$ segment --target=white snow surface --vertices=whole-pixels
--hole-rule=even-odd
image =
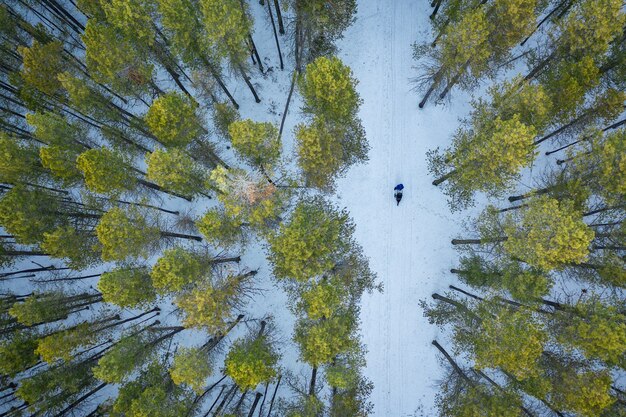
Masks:
[[[428,300],[433,292],[444,290],[453,280],[449,271],[457,257],[449,240],[462,232],[461,221],[468,213],[452,215],[440,190],[431,185],[432,179],[427,170],[426,153],[429,149],[448,146],[452,132],[459,126],[459,118],[469,110],[469,98],[455,90],[451,102],[443,106],[430,103],[422,111],[418,107],[421,93],[413,91],[414,84],[409,80],[420,73],[412,56],[413,42],[432,39],[428,15],[432,12],[427,1],[403,0],[384,1],[364,0],[358,2],[357,20],[339,44],[339,55],[352,69],[359,81],[358,90],[363,100],[360,114],[371,147],[368,163],[353,167],[338,185],[338,204],[347,208],[356,224],[356,239],[363,247],[371,266],[384,286],[384,292],[364,295],[361,312],[363,341],[368,349],[365,374],[374,384],[372,396],[375,417],[435,416],[434,400],[441,371],[432,339],[439,337],[437,328],[427,322],[417,302],[421,299]],[[393,197],[393,188],[398,183],[404,183],[404,197],[398,207]]]

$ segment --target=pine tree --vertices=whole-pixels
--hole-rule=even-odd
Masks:
[[[575,210],[569,201],[559,201],[546,197],[536,197],[524,211],[520,222],[513,221],[513,215],[508,215],[503,227],[507,239],[503,245],[505,250],[512,256],[523,260],[531,265],[544,270],[549,270],[567,263],[579,263],[585,260],[589,252],[589,246],[594,236],[594,232],[583,222],[581,214]]]
[[[269,258],[273,265],[274,275],[280,279],[289,278],[301,281],[310,280],[335,267],[343,255],[350,247],[352,231],[354,227],[349,221],[346,213],[337,211],[321,199],[301,202],[295,209],[290,219],[282,224],[277,232],[269,238],[270,248]]]
[[[79,155],[76,160],[77,167],[83,174],[86,187],[94,192],[104,194],[117,194],[124,191],[132,190],[136,185],[136,178],[125,155],[120,152],[104,147],[97,149],[91,149],[84,152]]]
[[[154,67],[149,61],[141,49],[137,49],[128,39],[121,35],[117,28],[90,19],[87,23],[86,29],[82,38],[87,48],[86,53],[86,64],[95,81],[110,85],[112,89],[124,95],[134,95],[141,96],[148,92],[153,83],[153,77]],[[107,45],[106,49],[101,47]]]
[[[210,334],[217,334],[227,329],[235,317],[235,309],[243,304],[243,298],[249,289],[251,279],[257,272],[251,272],[237,275],[229,274],[222,278],[215,277],[210,282],[198,283],[194,289],[177,297],[176,304],[184,313],[183,322],[186,327],[206,330]]]
[[[169,292],[176,292],[180,291],[186,286],[202,279],[204,274],[209,273],[207,262],[200,256],[177,246],[175,248],[165,250],[152,269],[150,273],[153,287],[160,293],[165,294]]]
[[[49,232],[44,232],[40,248],[53,257],[67,260],[67,265],[71,268],[77,270],[82,270],[99,263],[100,259],[100,254],[99,243],[96,237],[90,232],[79,231],[71,226],[61,226]]]
[[[281,144],[276,127],[270,123],[265,123],[255,122],[249,119],[232,122],[229,126],[228,130],[233,147],[243,159],[253,166],[263,169],[270,168],[275,165],[280,156]]]
[[[185,196],[191,196],[203,193],[206,188],[208,177],[204,171],[187,153],[180,149],[176,148],[166,150],[162,150],[158,149],[146,156],[147,172],[147,179],[154,182],[159,186]]]
[[[96,234],[102,246],[102,259],[106,261],[113,260],[123,260],[129,257],[135,258],[146,257],[150,254],[152,248],[158,241],[161,236],[161,232],[157,227],[150,225],[137,209],[133,208],[126,210],[119,208],[113,208],[103,215],[100,221],[96,227]]]
[[[105,302],[116,305],[123,308],[131,308],[146,307],[152,304],[156,299],[156,294],[151,281],[150,276],[146,268],[140,267],[118,267],[108,272],[104,272],[101,276],[98,282],[98,289],[101,293]]]
[[[169,371],[173,382],[177,385],[186,385],[192,388],[196,393],[201,394],[204,390],[207,378],[213,375],[214,371],[214,365],[211,360],[204,347],[196,348],[198,347],[187,348],[183,347],[178,350],[174,356],[172,366]]]
[[[473,194],[478,191],[485,192],[492,196],[500,196],[519,175],[519,170],[531,163],[535,156],[532,144],[537,131],[533,127],[522,123],[518,114],[506,121],[500,118],[490,119],[488,113],[477,116],[471,130],[459,130],[453,139],[453,147],[442,155],[435,152],[429,155],[430,171],[442,176],[434,181],[434,186],[446,181],[444,192],[450,196],[449,205],[454,210],[465,208],[473,203]],[[446,166],[450,166],[449,171],[444,172]]]
[[[170,92],[159,97],[153,102],[145,116],[144,119],[152,134],[162,143],[167,146],[184,146],[197,139],[204,133],[201,120],[197,114],[197,109],[198,105],[192,98],[178,93]]]
[[[242,390],[251,390],[256,388],[259,384],[268,382],[277,376],[277,370],[276,368],[279,357],[273,348],[267,337],[261,335],[252,339],[241,339],[233,343],[225,359],[225,374],[232,378],[235,383]]]
[[[12,377],[25,370],[37,364],[39,360],[39,358],[35,351],[37,347],[37,335],[22,331],[12,333],[10,338],[3,340],[0,344],[0,373],[5,376]]]
[[[243,224],[227,215],[224,210],[213,208],[206,212],[196,223],[196,226],[207,242],[215,247],[229,248],[243,241],[243,232],[242,230]]]

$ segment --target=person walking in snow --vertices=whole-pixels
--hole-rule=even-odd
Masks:
[[[394,189],[394,196],[398,206],[401,200],[403,195],[402,191],[404,187],[403,184],[399,183],[401,184],[396,185]]]

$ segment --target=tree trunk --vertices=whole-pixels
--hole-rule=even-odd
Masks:
[[[468,383],[471,385],[474,385],[474,383],[465,373],[453,359],[445,349],[435,340],[433,340],[432,343],[444,356],[458,375]]]
[[[502,392],[506,392],[506,390],[499,385],[493,380],[481,371],[477,369],[473,368],[471,369],[480,377],[481,377],[486,380],[494,387],[499,391]],[[520,409],[529,417],[535,417],[525,406],[521,405],[520,404]]]
[[[25,256],[49,256],[49,254],[39,251],[14,250],[4,250],[0,255],[1,256],[8,256],[12,257]]]
[[[108,383],[102,383],[86,393],[80,397],[70,404],[55,416],[56,417],[61,417],[66,414],[78,405],[83,401],[99,391],[104,388],[107,384]]]
[[[245,82],[252,93],[256,102],[256,103],[260,103],[261,101],[249,78],[245,72],[245,71],[241,65],[238,65],[239,69],[242,76],[243,77]]]
[[[137,181],[140,184],[148,188],[161,192],[180,198],[190,202],[192,200],[190,197],[179,194],[172,191],[167,190],[151,182],[141,179],[138,178]]]
[[[222,401],[218,406],[214,414],[212,416],[217,417],[225,406],[227,401],[231,396],[235,394],[237,386],[234,383],[231,388],[226,394]]]
[[[546,67],[550,62],[550,61],[556,57],[556,52],[552,52],[550,55],[532,69],[530,73],[526,75],[526,76],[521,82],[521,83],[530,81],[534,79],[539,73],[542,69]]]
[[[176,233],[172,232],[167,232],[161,231],[161,236],[164,237],[168,237],[179,238],[183,239],[199,241],[199,242],[203,240],[202,237],[193,235]]]
[[[263,395],[263,394],[257,392],[255,396],[255,398],[251,408],[248,414],[248,417],[253,417],[255,410],[259,401]],[[268,1],[268,6],[269,4],[269,0]]]
[[[456,173],[456,170],[453,170],[448,173],[437,179],[432,182],[432,185],[437,186],[446,181]]]
[[[260,405],[259,410],[258,416],[261,417],[262,417],[263,410],[266,398],[267,398],[267,394],[269,386],[269,382],[266,382],[265,387],[264,394],[261,396],[263,396],[263,400]]]
[[[248,34],[248,39],[250,43],[252,51],[252,52],[256,58],[261,73],[263,74],[264,72],[264,68],[259,54],[255,43],[251,35],[252,34]]]
[[[283,113],[280,126],[279,131],[278,139],[280,140],[281,139],[287,114],[288,114],[289,107],[294,89],[298,73],[296,69],[293,74],[289,92]]]
[[[442,3],[442,0],[436,0],[436,1],[433,12],[432,12],[430,16],[429,16],[431,20],[434,19]]]
[[[457,301],[441,295],[437,293],[432,294],[432,298],[438,301],[441,301],[454,306],[458,309],[464,312],[473,318],[480,322],[481,320],[476,314],[463,304]]]
[[[283,21],[282,14],[280,7],[279,0],[274,0],[275,10],[276,10],[277,18],[279,26],[279,33],[284,36],[285,32],[284,25]]]
[[[314,396],[315,394],[315,387],[317,374],[317,370],[318,370],[317,366],[313,366],[311,375],[309,388],[308,395],[310,396]]]
[[[528,193],[520,195],[507,197],[510,203],[526,199],[533,196],[542,195],[547,193],[552,190],[556,188],[556,186],[549,186],[551,187],[546,187],[542,189],[536,190],[534,190]]]
[[[456,85],[461,77],[465,72],[471,61],[471,59],[468,59],[461,69],[446,86],[439,96],[439,99],[444,99],[454,85]]]
[[[213,409],[219,400],[222,394],[226,388],[225,384],[221,389],[216,398],[207,412],[204,416],[204,417],[208,417],[210,413]]]
[[[509,211],[516,210],[521,208],[528,207],[528,205],[526,204],[520,204],[522,205],[512,206],[498,210],[499,213],[501,213]]]
[[[550,155],[568,148],[577,144],[588,140],[592,138],[591,136],[584,136],[584,137],[554,150],[545,152],[545,155]],[[602,132],[606,132],[606,131],[615,129],[625,124],[626,124],[626,119],[623,119],[603,129]]]
[[[268,0],[267,5],[268,10],[275,40],[276,45],[280,63],[280,69],[284,71],[284,66],[282,54],[280,46],[279,40],[273,15],[271,8],[270,1]],[[276,3],[279,0],[275,0]]]
[[[564,1],[560,3],[551,11],[537,24],[535,28],[520,44],[520,46],[524,46],[525,44],[536,31],[548,20],[568,1]]]
[[[424,107],[429,98],[432,94],[439,84],[443,76],[444,67],[442,66],[433,77],[433,81],[431,85],[420,102],[418,106],[420,109]]]
[[[201,59],[222,90],[226,94],[230,101],[236,109],[239,109],[239,105],[234,98],[224,83],[221,77],[215,68],[208,60],[206,57],[202,56]]]
[[[33,280],[33,282],[40,283],[58,282],[71,281],[75,281],[79,280],[93,278],[98,277],[102,274],[92,274],[94,275],[90,275],[75,277],[69,277],[61,278],[47,279]]]
[[[268,412],[267,417],[271,417],[272,413],[273,406],[276,396],[282,377],[282,375],[279,375],[270,403],[269,411]]]
[[[16,275],[23,273],[36,272],[46,271],[50,271],[69,270],[70,268],[65,267],[59,268],[53,266],[53,265],[49,265],[51,266],[37,268],[25,269],[17,271],[8,272],[0,274],[0,278],[4,278],[9,276]]]
[[[477,244],[494,243],[503,242],[507,240],[507,237],[499,237],[501,238],[485,239],[454,239],[450,242],[454,245],[469,244]]]

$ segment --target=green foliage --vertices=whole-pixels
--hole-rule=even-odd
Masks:
[[[95,377],[104,382],[111,383],[120,383],[126,380],[129,375],[139,366],[145,361],[151,352],[151,346],[148,339],[143,333],[126,336],[120,340],[98,360],[97,364],[92,370]]]
[[[36,353],[41,356],[42,360],[51,364],[60,359],[66,362],[68,362],[74,358],[73,351],[80,347],[89,345],[97,340],[97,335],[91,323],[85,322],[68,329],[57,331],[38,340],[38,344],[36,349]]]
[[[585,302],[579,302],[574,308],[576,313],[563,317],[563,327],[559,336],[560,343],[576,347],[582,350],[589,359],[598,359],[612,366],[618,364],[626,351],[626,317],[618,311],[616,307],[604,304],[595,299]]]
[[[184,315],[183,323],[185,327],[192,328],[202,329],[206,331],[210,334],[217,334],[227,329],[233,318],[234,312],[234,307],[239,304],[239,300],[243,293],[244,287],[252,274],[246,275],[230,275],[219,282],[207,283],[198,284],[192,291],[179,295],[176,300],[177,306],[183,311]]]
[[[14,378],[12,377],[38,363],[39,358],[35,351],[37,347],[37,337],[36,335],[15,331],[11,337],[0,342],[0,374]]]
[[[21,180],[27,180],[37,174],[39,164],[37,156],[37,151],[35,147],[21,145],[16,138],[11,137],[4,132],[0,132],[0,182],[15,184]]]
[[[332,131],[322,119],[318,118],[310,125],[301,124],[296,127],[296,139],[298,142],[298,162],[304,173],[308,184],[313,187],[324,188],[331,184],[334,177],[340,172],[343,164],[342,158],[342,145],[337,139],[336,132]]]
[[[357,2],[354,0],[338,0],[333,3],[333,7],[328,7],[328,3],[324,0],[295,1],[291,0],[290,3],[295,10],[299,24],[303,33],[301,49],[302,59],[306,63],[318,57],[334,53],[336,49],[334,42],[343,37],[343,32],[350,26],[355,19],[357,8]]]
[[[202,12],[203,21],[206,32],[206,39],[214,49],[219,57],[223,58],[227,58],[236,65],[244,63],[248,53],[248,34],[252,32],[252,21],[247,12],[247,7],[245,3],[241,3],[237,0],[200,0],[200,8]]]
[[[464,208],[473,203],[473,193],[478,191],[485,192],[491,196],[499,196],[510,187],[513,181],[519,177],[519,170],[532,162],[536,154],[533,143],[536,132],[535,128],[521,123],[518,113],[508,120],[503,120],[499,117],[492,119],[490,114],[486,113],[474,116],[471,129],[460,129],[453,138],[453,147],[442,156],[431,153],[429,157],[430,170],[437,175],[446,175],[447,181],[444,192],[450,196],[450,204],[452,209]],[[452,171],[445,172],[446,165],[451,165]]]
[[[605,196],[609,203],[617,201],[626,193],[626,129],[622,128],[606,135],[603,140],[597,141],[592,148],[597,154],[597,158],[593,158],[590,162],[595,165],[595,173],[598,177],[597,180],[600,187],[600,192]]]
[[[15,236],[18,243],[28,244],[37,243],[43,239],[44,233],[54,230],[58,221],[56,213],[59,205],[58,202],[51,194],[40,189],[30,189],[21,185],[13,187],[3,195],[0,201],[0,224],[4,227],[6,231]]]
[[[73,269],[81,270],[94,265],[99,262],[99,251],[98,242],[96,238],[90,234],[80,232],[71,226],[61,226],[49,232],[44,232],[43,240],[40,246],[43,251],[54,257],[67,259],[67,265]]]
[[[313,320],[322,320],[331,317],[340,308],[346,294],[342,287],[341,283],[337,281],[324,281],[317,283],[313,283],[310,287],[305,289],[299,294],[300,298],[297,306],[306,313],[307,317]]]
[[[252,340],[237,340],[232,346],[225,359],[225,374],[229,376],[241,390],[251,390],[256,388],[259,384],[271,381],[277,374],[276,367],[279,357],[265,336],[260,336]]]
[[[23,67],[21,72],[21,76],[24,82],[31,87],[36,89],[47,95],[53,95],[59,92],[61,86],[56,76],[63,70],[66,65],[62,56],[63,44],[59,41],[54,41],[43,44],[35,39],[30,47],[19,46],[18,50],[23,60]]]
[[[520,380],[538,375],[538,362],[544,349],[544,345],[547,341],[547,334],[540,323],[533,317],[531,312],[520,309],[513,312],[502,310],[494,315],[492,310],[481,316],[482,320],[481,331],[467,336],[472,342],[471,348],[474,354],[476,365],[479,369],[486,368],[501,368],[510,373]]]
[[[305,112],[323,117],[327,120],[340,123],[349,119],[355,115],[361,102],[356,89],[357,81],[353,76],[351,69],[342,62],[338,57],[321,57],[307,65],[304,75],[298,83],[304,100]]]
[[[206,265],[204,265],[199,256],[179,247],[165,250],[152,269],[150,273],[153,287],[161,294],[165,294],[171,292],[177,292],[183,289],[189,284],[194,282],[200,280],[207,271]]]
[[[162,187],[171,191],[190,196],[203,192],[205,187],[207,176],[201,167],[184,151],[180,149],[175,148],[166,150],[157,149],[153,152],[146,155],[147,171],[147,178]]]
[[[86,185],[88,189],[94,192],[106,194],[114,194],[133,189],[136,184],[136,179],[125,156],[121,153],[111,149],[102,147],[104,148],[90,149],[80,154],[76,160],[77,166],[84,176]]]
[[[616,400],[610,395],[611,377],[607,370],[598,372],[590,371],[579,372],[565,369],[556,376],[559,379],[550,396],[550,400],[558,410],[569,411],[584,417],[593,417],[599,415],[601,411],[609,407]]]
[[[151,281],[150,276],[145,268],[132,268],[119,267],[102,274],[98,282],[98,289],[102,294],[104,301],[118,306],[124,308],[133,308],[146,307],[153,303],[156,299],[156,294]]]
[[[303,171],[307,181],[311,186],[323,189],[332,187],[334,177],[353,164],[367,159],[368,147],[364,132],[357,114],[361,101],[356,90],[357,81],[352,75],[350,68],[346,66],[336,57],[320,57],[308,65],[305,74],[299,82],[304,101],[303,111],[314,118],[310,124],[299,124],[296,128],[296,136],[298,143],[299,164]]]
[[[151,46],[154,42],[155,32],[154,26],[156,7],[156,2],[153,0],[113,0],[109,1],[101,1],[101,7],[105,14],[107,22],[110,24],[127,39],[131,39],[139,45]]]
[[[464,14],[458,23],[449,25],[446,29],[445,34],[441,41],[441,59],[440,57],[441,66],[450,77],[463,72],[468,68],[472,76],[478,78],[483,72],[487,70],[487,63],[491,53],[491,48],[488,42],[489,35],[493,29],[492,24],[487,17],[486,9],[482,7],[477,8]]]
[[[50,322],[62,319],[66,317],[70,307],[63,293],[57,292],[48,292],[41,294],[36,293],[29,296],[22,302],[17,302],[8,310],[9,314],[17,320],[17,322],[26,326],[31,326],[37,324]]]
[[[262,167],[273,166],[279,159],[281,152],[281,143],[278,137],[278,131],[274,125],[270,123],[255,122],[250,119],[235,121],[229,125],[228,130],[233,147],[241,157],[252,165],[258,167]]]
[[[134,44],[129,39],[124,37],[118,28],[89,19],[82,38],[86,46],[86,63],[90,73],[95,81],[108,84],[115,90],[123,94],[141,94],[146,92],[152,81],[154,69],[140,49],[136,48]],[[101,47],[106,44],[106,48]]]
[[[240,116],[239,112],[230,102],[215,102],[213,105],[213,123],[217,132],[222,138],[229,138],[229,129],[230,125],[239,120]]]
[[[62,181],[65,186],[70,186],[80,181],[83,177],[81,172],[76,165],[76,160],[79,154],[79,152],[75,149],[53,145],[53,146],[40,147],[39,154],[42,166],[51,171],[51,172],[54,177]]]
[[[184,146],[188,144],[193,140],[198,138],[203,132],[202,123],[196,112],[198,105],[194,100],[185,95],[178,93],[170,92],[155,99],[144,117],[144,119],[149,128],[151,133],[162,143],[167,146]]]
[[[242,241],[242,225],[240,222],[226,214],[224,210],[217,208],[212,208],[205,213],[196,223],[197,228],[204,237],[207,242],[215,247],[228,248],[233,246]]]
[[[356,347],[356,342],[352,334],[356,326],[355,319],[350,313],[347,313],[316,322],[299,321],[296,327],[294,339],[300,349],[300,354],[303,361],[315,367],[330,363],[335,356]]]
[[[213,364],[210,359],[209,356],[203,348],[191,348],[181,347],[174,356],[172,367],[169,371],[173,382],[177,385],[186,385],[190,387],[198,394],[202,393],[206,384],[206,380],[214,373]]]
[[[521,212],[521,219],[516,219],[513,214],[506,217],[503,228],[507,239],[504,243],[504,249],[510,256],[520,259],[534,267],[548,271],[562,266],[569,263],[581,263],[587,258],[589,251],[589,246],[594,237],[594,232],[583,222],[581,213],[573,208],[572,203],[566,200],[558,201],[546,196],[541,196],[533,199]]]
[[[438,402],[440,412],[438,416],[445,417],[519,417],[524,415],[519,407],[521,404],[519,397],[509,393],[490,393],[484,388],[471,386],[455,395],[453,393]]]
[[[62,116],[54,112],[44,111],[46,112],[30,113],[26,115],[26,119],[29,125],[34,128],[34,136],[41,141],[49,145],[66,146],[70,146],[75,141],[85,140],[87,133],[80,125],[71,122]]]
[[[281,224],[278,231],[269,238],[270,250],[269,259],[273,265],[274,275],[280,279],[289,278],[301,281],[310,280],[331,269],[340,261],[342,256],[349,248],[352,238],[352,232],[354,227],[350,222],[346,213],[337,211],[321,199],[300,202],[293,212],[289,220]]]
[[[96,234],[102,246],[102,259],[105,261],[117,260],[122,261],[128,258],[148,257],[151,251],[151,247],[155,246],[159,239],[161,232],[157,227],[150,225],[144,217],[136,208],[132,207],[125,210],[120,208],[112,208],[102,216],[96,228]]]

